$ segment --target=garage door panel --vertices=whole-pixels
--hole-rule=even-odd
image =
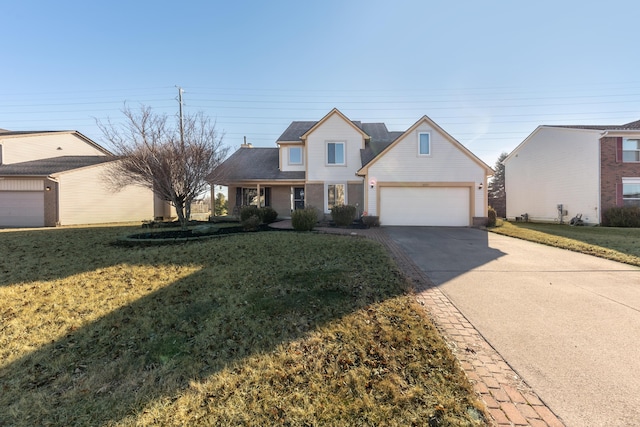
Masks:
[[[382,187],[381,191],[380,206],[380,221],[382,225],[431,226],[469,226],[469,189],[465,187]]]
[[[0,226],[9,227],[40,227],[44,226],[44,194],[41,192],[26,192],[0,192]]]

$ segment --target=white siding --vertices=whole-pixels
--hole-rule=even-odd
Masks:
[[[364,139],[362,134],[349,123],[343,120],[337,113],[331,116],[309,135],[306,142],[308,163],[307,180],[313,182],[345,183],[359,179],[355,175],[356,171],[360,169],[361,165],[360,150],[364,148]],[[345,142],[345,165],[327,165],[327,142]]]
[[[303,144],[297,145],[287,145],[289,144],[280,146],[281,156],[281,171],[305,171],[305,153]],[[291,147],[296,147],[301,148],[302,156],[302,164],[289,164],[289,151]]]
[[[106,154],[76,135],[69,133],[63,133],[59,134],[55,133],[47,134],[8,137],[2,138],[0,135],[0,143],[3,147],[2,160],[3,164],[10,164],[55,157],[75,155],[85,155],[92,156]]]
[[[59,174],[57,178],[59,183],[59,217],[60,225],[87,224],[138,221],[153,219],[154,215],[153,194],[150,190],[141,187],[131,186],[117,192],[113,192],[104,185],[103,174],[108,165],[99,165],[92,167],[80,169]]]
[[[379,184],[396,182],[453,183],[473,183],[474,195],[474,216],[481,217],[486,215],[485,189],[478,189],[480,182],[485,186],[486,170],[481,166],[455,144],[435,129],[431,128],[427,123],[422,123],[415,131],[408,134],[400,140],[385,154],[368,168],[368,181],[374,180]],[[431,156],[418,156],[418,135],[422,132],[429,132],[431,143]],[[377,204],[376,193],[379,189],[379,185],[373,187],[367,184],[368,198],[367,208],[370,215],[377,215]]]
[[[567,221],[580,212],[586,222],[597,223],[599,219],[599,142],[600,132],[587,130],[540,127],[522,144],[513,152],[505,162],[505,181],[507,208],[507,217],[512,218],[527,213],[532,220],[545,221],[558,221],[557,205],[561,203],[568,214],[563,220]]]

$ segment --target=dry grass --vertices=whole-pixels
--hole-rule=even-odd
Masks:
[[[110,227],[0,232],[0,425],[309,425],[428,425],[482,425],[475,395],[441,338],[407,291],[405,281],[379,245],[361,239],[282,232],[256,233],[163,247],[127,248],[111,246],[108,241],[133,229]]]
[[[575,227],[567,225],[534,223],[514,223],[504,222],[501,226],[489,229],[493,232],[574,251],[633,265],[640,266],[640,229],[632,228],[597,227]]]

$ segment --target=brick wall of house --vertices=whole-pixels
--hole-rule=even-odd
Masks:
[[[612,207],[618,206],[617,188],[622,186],[622,177],[640,177],[640,163],[623,163],[621,160],[621,154],[618,156],[617,149],[619,142],[622,138],[618,137],[605,137],[600,139],[600,170],[601,174],[600,181],[600,195],[601,205],[600,220],[602,220],[602,213]]]

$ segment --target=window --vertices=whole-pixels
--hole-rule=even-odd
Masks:
[[[289,164],[295,165],[299,165],[302,164],[302,148],[300,147],[289,147]]]
[[[419,144],[418,151],[419,155],[430,155],[430,134],[428,133],[419,133]]]
[[[344,142],[328,142],[327,145],[327,163],[330,165],[344,165],[345,163]]]
[[[640,207],[640,178],[636,178],[632,179],[623,179],[622,185],[623,187],[623,205],[626,207]]]
[[[345,204],[345,184],[327,184],[327,207],[330,211],[332,207]]]
[[[623,139],[623,162],[640,162],[640,139]]]
[[[251,205],[261,207],[270,206],[270,199],[271,187],[260,187],[260,194],[259,198],[257,188],[246,188],[236,187],[236,206],[249,206]]]

